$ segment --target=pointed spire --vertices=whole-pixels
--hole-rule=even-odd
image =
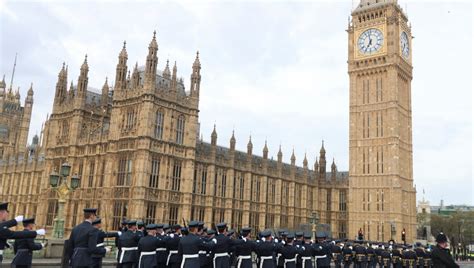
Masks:
[[[177,91],[177,69],[176,60],[173,67],[173,70],[171,84],[171,90],[176,91]]]
[[[279,146],[279,150],[277,154],[277,159],[280,164],[282,162],[282,158],[283,154],[282,155],[281,143]]]
[[[134,67],[131,79],[131,88],[134,89],[138,88],[140,84],[140,78],[138,68],[138,63],[137,61]]]
[[[199,51],[196,52],[196,57],[194,63],[193,62],[193,67],[199,67],[201,66],[199,58]]]
[[[253,146],[251,138],[251,134],[249,137],[249,141],[247,145],[247,153],[249,156],[252,155]]]
[[[122,49],[119,55],[119,58],[125,58],[125,60],[128,59],[128,54],[126,48],[126,41],[124,40]]]
[[[108,76],[107,78],[106,76],[104,84],[102,88],[101,102],[101,106],[106,107],[108,103],[109,93]]]
[[[230,139],[230,148],[231,150],[235,150],[236,140],[234,134],[234,129],[232,132],[232,135]]]
[[[0,89],[5,89],[6,87],[5,79],[5,75],[4,73],[2,81],[0,81]]]
[[[291,157],[290,161],[291,159],[291,165],[293,165],[294,166],[296,162],[295,151],[294,153],[294,148],[293,148]]]
[[[214,126],[213,130],[211,134],[211,145],[216,146],[217,142],[217,135],[216,128],[216,124],[214,124]]]
[[[316,172],[320,171],[319,170],[318,157],[317,159],[317,156],[314,164],[314,171]]]
[[[127,82],[126,78],[127,72],[127,66],[128,54],[126,50],[126,41],[124,41],[122,49],[118,57],[118,63],[116,67],[115,85],[115,89],[118,90],[122,90],[126,88],[127,86]]]
[[[163,77],[167,79],[169,79],[171,75],[171,74],[169,66],[169,58],[166,63],[165,69],[164,69],[163,73]]]
[[[89,69],[87,61],[87,53],[85,56],[84,63],[82,64],[77,87],[77,96],[81,99],[80,104],[84,104],[85,101],[88,84],[88,73]]]
[[[324,140],[322,140],[322,145],[320,150],[320,154],[325,154],[326,152],[325,148],[324,147]]]
[[[88,71],[89,69],[88,63],[87,60],[87,56],[88,58],[87,54],[85,54],[85,58],[83,63],[81,67],[81,71]]]
[[[18,87],[15,93],[15,98],[19,100],[20,98],[20,92],[19,94],[20,87]]]
[[[154,48],[158,49],[158,45],[156,39],[156,29],[153,33],[153,37],[152,40],[149,45],[149,48]]]
[[[306,151],[304,157],[303,162],[303,166],[306,170],[308,167],[308,163]]]
[[[195,60],[192,67],[191,82],[190,90],[191,92],[191,96],[198,98],[199,98],[200,87],[201,77],[200,73],[201,65],[199,59],[199,51],[197,51]]]
[[[265,144],[263,150],[263,157],[264,159],[268,159],[268,153],[269,151],[267,145],[267,140],[265,140]]]
[[[331,165],[331,170],[334,171],[335,171],[337,167],[336,166],[334,157]]]
[[[34,94],[33,87],[33,82],[31,82],[30,87],[27,94],[29,95],[27,96],[32,96]]]
[[[152,41],[150,42],[148,54],[146,59],[145,72],[145,82],[144,87],[147,89],[152,91],[155,90],[156,84],[156,75],[158,60],[157,53],[158,49],[158,45],[156,39],[156,31],[154,31]]]

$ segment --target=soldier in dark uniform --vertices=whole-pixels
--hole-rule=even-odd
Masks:
[[[168,239],[165,240],[165,244],[168,251],[167,263],[167,267],[174,268],[175,268],[179,267],[181,263],[181,259],[178,253],[179,242],[181,238],[181,229],[182,229],[181,225],[177,224],[176,224],[172,226],[171,230],[172,230],[170,234],[168,235]]]
[[[392,264],[394,268],[402,268],[402,253],[399,247],[399,246],[400,245],[394,244],[391,252],[392,254]]]
[[[161,242],[159,247],[156,249],[157,255],[156,253],[157,264],[157,268],[165,268],[168,254],[167,251],[165,244],[166,240],[168,237],[165,233],[163,227],[164,229],[164,224],[157,224],[156,238]]]
[[[330,267],[331,261],[331,246],[326,240],[327,236],[325,232],[316,232],[317,243],[316,243],[314,247],[316,252],[315,253],[316,257],[315,255],[317,266],[318,268],[321,267]]]
[[[299,231],[295,233],[295,239],[294,244],[298,249],[302,246],[304,242],[303,239],[304,241],[303,235],[304,237],[304,233],[300,231]],[[301,268],[302,267],[302,263],[300,254],[298,253],[296,257],[297,261],[296,266],[297,268]]]
[[[388,244],[387,244],[385,245],[384,246],[384,250],[382,250],[381,254],[382,264],[384,268],[388,268],[390,267],[392,263],[391,256],[391,250]]]
[[[7,239],[19,239],[34,238],[38,235],[44,235],[46,230],[42,229],[35,231],[27,231],[29,230],[17,231],[15,232],[8,229],[15,226],[23,221],[23,216],[19,216],[15,217],[15,219],[7,221],[9,215],[8,208],[8,203],[0,203],[0,266],[3,260],[3,252],[7,244]]]
[[[278,239],[278,243],[282,246],[284,246],[286,242],[285,241],[288,234],[285,230],[279,230],[278,233],[279,234]],[[278,252],[277,255],[277,267],[280,268],[284,267],[284,259],[282,255],[282,253]]]
[[[137,221],[137,232],[140,237],[146,236],[147,234],[146,230],[145,229],[145,225],[143,221]]]
[[[447,238],[445,234],[441,232],[437,235],[436,240],[437,244],[433,249],[431,253],[431,260],[434,268],[442,267],[453,268],[459,267],[458,263],[457,265],[449,252],[449,248],[447,242]]]
[[[120,263],[119,264],[120,255],[121,257],[121,252],[119,248],[118,247],[118,243],[119,237],[116,237],[115,240],[115,245],[117,248],[117,268],[121,268],[122,267]],[[123,219],[119,228],[118,232],[123,233],[125,233],[128,229],[127,225],[128,221],[129,220]]]
[[[284,247],[280,247],[279,252],[281,253],[283,260],[283,267],[286,268],[296,268],[296,256],[298,253],[298,249],[294,246],[293,241],[294,243],[294,235],[292,234],[287,234],[286,239],[286,243],[282,246]]]
[[[254,251],[256,246],[255,242],[254,242],[250,240],[250,236],[251,228],[243,228],[241,231],[241,239],[237,239],[233,242],[233,246],[235,250],[235,254],[237,263],[236,264],[236,268],[252,268],[252,251]]]
[[[424,267],[424,263],[425,251],[421,243],[419,242],[417,242],[416,245],[415,252],[417,256],[416,267],[418,268],[422,268]]]
[[[257,244],[256,247],[255,251],[259,257],[259,260],[258,267],[263,268],[275,268],[276,266],[276,262],[274,254],[278,250],[279,246],[273,241],[270,230],[266,230],[262,232],[261,231],[262,239],[263,241]],[[217,247],[220,247],[219,243]]]
[[[377,248],[375,250],[375,254],[377,261],[377,262],[379,265],[379,267],[383,267],[382,257],[381,254],[383,250],[384,250],[383,245],[382,243],[379,243]]]
[[[366,250],[367,256],[367,264],[368,268],[376,268],[377,264],[377,260],[374,247],[372,242],[369,242]]]
[[[432,267],[431,253],[431,249],[430,246],[426,246],[425,251],[424,263],[424,267]]]
[[[128,230],[119,237],[118,242],[118,247],[120,250],[120,254],[118,264],[123,268],[132,268],[137,266],[138,260],[138,244],[141,237],[137,232],[136,220],[128,220]]]
[[[344,268],[348,268],[351,266],[353,259],[352,251],[352,247],[350,242],[346,242],[346,243],[343,248],[342,255],[343,253],[343,258]]]
[[[118,238],[120,233],[122,232],[104,232],[101,228],[101,220],[102,219],[98,218],[92,222],[93,227],[97,228],[98,230],[98,234],[97,247],[101,247],[104,248],[105,246],[104,242],[105,238],[112,238],[110,237]],[[105,255],[105,253],[103,254],[92,254],[92,258],[94,263],[93,266],[95,268],[101,268],[102,266],[102,260]]]
[[[98,229],[93,227],[92,223],[96,218],[96,208],[84,208],[84,221],[72,229],[68,243],[67,249],[68,249],[67,255],[69,259],[70,266],[74,268],[85,267],[93,267],[94,263],[91,255],[104,255],[108,252],[110,252],[110,247],[97,247],[98,236],[99,232]]]
[[[34,238],[25,238],[21,239],[16,239],[13,247],[15,255],[11,263],[12,267],[21,268],[27,268],[31,267],[32,263],[33,255],[33,251],[37,250],[41,250],[44,246],[43,244],[34,242]],[[24,230],[32,231],[35,224],[35,218],[31,218],[29,219],[24,219],[23,222]]]
[[[211,250],[201,250],[200,253],[205,252],[206,252],[205,257],[203,258],[201,258],[201,253],[200,255],[200,259],[201,267],[212,268],[213,266],[213,260],[214,256],[213,253],[213,249],[209,249]],[[215,230],[211,229],[208,229],[207,232],[207,237],[202,237],[203,241],[208,242],[213,241],[211,240],[215,239],[216,234],[217,234]]]
[[[214,268],[230,268],[230,258],[229,253],[231,249],[231,239],[226,235],[227,225],[226,223],[220,223],[216,225],[218,231],[218,235],[216,236],[218,247],[215,248],[214,253],[214,257],[213,261],[214,265],[213,264]]]
[[[303,237],[303,243],[300,249],[299,255],[301,256],[301,263],[303,268],[312,268],[312,260],[315,253],[317,250],[319,253],[319,248],[317,244],[313,245],[311,241],[311,234],[304,234]]]
[[[138,252],[139,256],[138,263],[138,268],[157,268],[156,254],[156,250],[160,245],[162,241],[156,238],[157,226],[156,224],[148,224],[146,227],[147,234],[140,238],[138,245]]]
[[[335,267],[337,268],[341,268],[343,258],[342,254],[342,250],[341,241],[339,240],[335,241],[331,247],[332,258],[334,261]]]
[[[200,267],[199,252],[200,250],[204,250],[208,251],[213,249],[217,241],[214,237],[210,242],[205,242],[201,237],[197,236],[198,222],[196,221],[191,221],[188,225],[189,231],[188,235],[181,237],[178,248],[178,253],[182,258],[181,264],[180,268],[195,268]]]
[[[416,268],[417,266],[417,257],[416,253],[413,249],[413,246],[411,245],[407,245],[407,249],[403,252],[402,257],[405,261],[404,264],[406,268]]]
[[[366,248],[362,245],[363,243],[363,241],[356,240],[354,248],[355,256],[354,268],[365,268],[367,263],[366,252]]]

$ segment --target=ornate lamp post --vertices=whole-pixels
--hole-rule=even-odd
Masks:
[[[318,222],[319,224],[319,216],[317,212],[315,211],[313,211],[311,215],[310,222],[312,225],[312,237],[315,241],[316,239],[316,235],[317,227],[316,229]]]
[[[50,184],[53,190],[57,192],[58,196],[58,213],[54,221],[53,233],[53,237],[58,238],[63,238],[64,234],[64,222],[65,222],[63,213],[64,211],[64,206],[70,193],[75,190],[79,186],[80,182],[80,176],[76,175],[71,176],[70,185],[68,185],[68,178],[71,169],[71,165],[67,163],[63,163],[61,166],[60,175],[55,170],[50,175]]]

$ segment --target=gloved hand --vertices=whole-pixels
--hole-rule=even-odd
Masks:
[[[117,232],[119,237],[120,236],[122,235],[122,232],[120,231]]]
[[[169,235],[171,238],[174,238],[174,234],[173,233]]]
[[[47,243],[41,242],[43,243],[40,243],[42,248],[45,248],[46,244]]]
[[[40,230],[36,230],[37,235],[45,235],[46,233],[45,229],[38,229]]]
[[[265,241],[265,237],[262,237],[261,239],[264,243]]]
[[[278,239],[275,238],[274,241],[275,239],[275,243],[278,243]]]
[[[213,238],[212,241],[213,242],[216,244],[217,244],[217,239],[215,238]]]
[[[287,243],[284,241],[282,241],[282,244],[285,245]]]
[[[112,252],[111,251],[111,247],[109,246],[105,246],[107,247],[104,247],[106,251],[106,253]]]
[[[24,217],[23,215],[18,215],[20,216],[15,217],[15,220],[18,222],[16,223],[21,223],[23,221]]]

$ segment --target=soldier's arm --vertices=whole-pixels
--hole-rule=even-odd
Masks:
[[[104,237],[106,238],[119,237],[118,232],[104,232]]]
[[[40,250],[42,249],[42,245],[40,243],[36,243],[35,244],[34,239],[27,239],[27,245],[28,249],[33,250]]]
[[[212,241],[206,242],[202,239],[200,239],[200,241],[199,248],[203,250],[212,250],[215,246],[216,244]]]
[[[0,228],[2,228],[2,229],[6,227],[6,228],[10,228],[15,226],[17,225],[17,221],[15,219],[11,219],[13,220],[10,220],[0,223]]]
[[[88,232],[88,250],[89,254],[97,254],[105,256],[106,250],[104,247],[97,247],[97,245],[99,230],[94,228],[94,229]]]
[[[36,231],[14,231],[8,230],[10,233],[10,237],[8,238],[13,239],[30,238],[35,238],[37,235]]]

